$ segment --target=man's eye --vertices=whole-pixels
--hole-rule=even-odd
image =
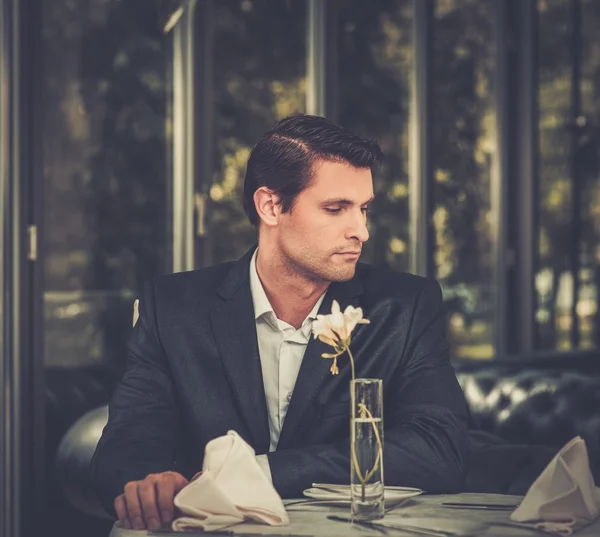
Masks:
[[[370,208],[368,207],[362,207],[361,210],[363,213],[368,214],[370,212]]]
[[[340,212],[342,210],[339,208],[325,208],[325,211],[330,214],[336,214]]]

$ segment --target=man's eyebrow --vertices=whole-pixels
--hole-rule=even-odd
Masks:
[[[354,202],[351,200],[343,198],[332,198],[324,200],[321,204],[322,206],[338,204],[339,205],[354,205]],[[366,201],[359,205],[366,205],[370,203],[374,200],[373,196]]]

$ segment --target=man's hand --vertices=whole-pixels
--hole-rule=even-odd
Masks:
[[[141,481],[132,481],[127,483],[124,488],[124,493],[115,498],[114,505],[119,519],[125,528],[138,530],[145,529],[156,530],[160,528],[162,524],[171,524],[174,514],[174,498],[177,493],[188,484],[188,479],[176,472],[169,471],[157,474],[151,474]]]

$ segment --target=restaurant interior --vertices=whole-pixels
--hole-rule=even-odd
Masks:
[[[256,231],[245,216],[241,202],[245,167],[251,147],[278,119],[300,113],[323,116],[379,143],[387,158],[374,178],[376,197],[369,215],[370,237],[360,261],[437,279],[443,290],[452,363],[469,406],[471,450],[466,483],[467,491],[523,495],[553,454],[575,435],[586,441],[592,474],[600,479],[600,34],[600,1],[591,0],[0,0],[0,518],[0,537],[108,535],[112,524],[95,497],[87,468],[107,418],[107,403],[125,367],[133,305],[142,284],[159,275],[192,270],[240,258],[256,241]]]

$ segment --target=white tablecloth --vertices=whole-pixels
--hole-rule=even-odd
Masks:
[[[493,523],[510,523],[509,517],[510,512],[486,510],[451,509],[441,506],[442,502],[518,503],[522,497],[491,494],[465,494],[450,495],[425,495],[413,498],[385,515],[383,523],[400,524],[410,518],[438,519],[437,523],[450,531],[455,531],[457,535],[472,535],[490,537],[527,537],[544,535],[543,533],[517,527],[497,525]],[[328,520],[326,515],[333,514],[344,516],[348,515],[348,510],[341,508],[293,505],[289,507],[290,525],[283,527],[274,527],[252,524],[240,524],[227,529],[238,535],[263,535],[293,537],[305,537],[314,536],[325,537],[382,535],[376,531],[356,525],[352,527],[344,523]],[[125,530],[116,523],[109,537],[143,537],[147,535],[146,531]],[[575,533],[575,537],[600,537],[600,518],[592,524]],[[415,533],[398,531],[390,529],[388,535],[414,537]],[[471,531],[478,522],[480,526],[475,533]]]

